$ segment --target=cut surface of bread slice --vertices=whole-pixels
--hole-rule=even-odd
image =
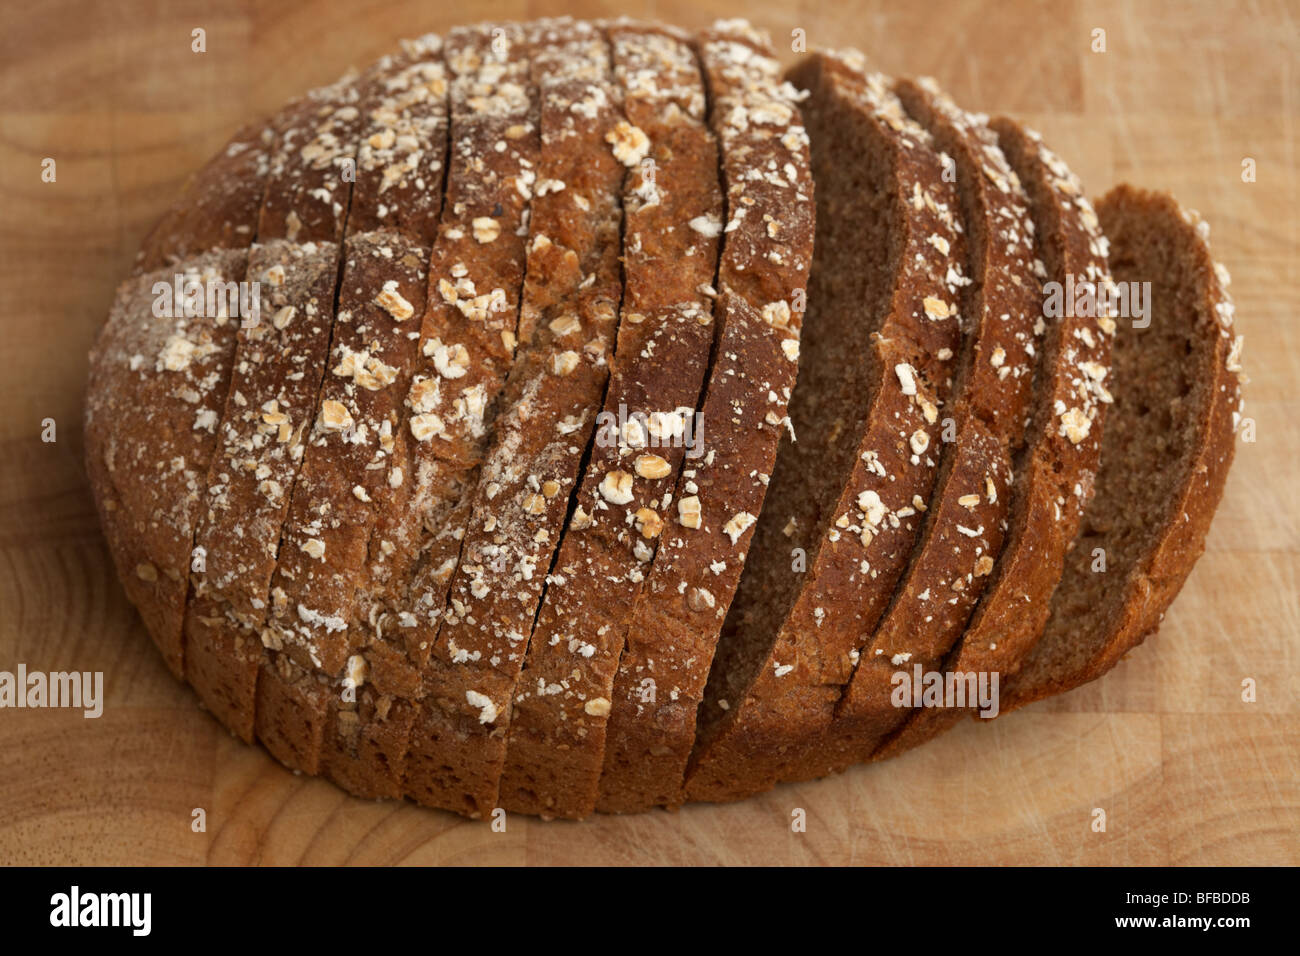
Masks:
[[[495,807],[511,694],[605,386],[618,322],[621,203],[628,157],[619,155],[621,144],[635,133],[621,117],[605,36],[590,22],[560,20],[541,31],[531,61],[541,107],[541,153],[529,224],[530,233],[519,327],[519,355],[507,381],[492,443],[470,497],[465,537],[432,651],[422,673],[423,688],[406,770],[406,790],[420,803],[484,817]]]
[[[964,283],[965,251],[957,193],[929,134],[906,116],[883,75],[866,71],[860,54],[819,55],[797,68],[791,78],[811,93],[806,105],[817,189],[817,240],[799,381],[791,405],[794,441],[784,442],[777,460],[769,505],[724,628],[700,712],[700,734],[686,774],[686,797],[701,800],[731,800],[773,785],[811,732],[827,726],[865,635],[873,628],[908,560],[935,482],[940,454],[939,407],[947,398],[962,337],[957,305]]]
[[[103,526],[124,588],[173,673],[183,676],[182,629],[194,537],[204,502],[208,468],[217,447],[217,432],[231,376],[240,310],[238,284],[243,281],[248,254],[243,250],[212,251],[125,281],[119,288],[111,313],[91,355],[85,426],[86,460]],[[156,282],[169,289],[170,307],[161,310]]]
[[[971,686],[963,675],[1004,685],[1041,634],[1066,555],[1092,493],[1106,411],[1113,400],[1106,383],[1116,324],[1105,308],[1111,281],[1106,266],[1106,244],[1095,213],[1074,173],[1042,143],[1041,136],[1001,117],[990,124],[999,137],[999,145],[1029,195],[1039,250],[1047,270],[1043,304],[1046,329],[1034,386],[1033,413],[1028,442],[1016,464],[1008,532],[990,582],[967,627],[943,664],[944,684]],[[968,702],[963,706],[915,709],[904,725],[882,741],[874,756],[882,759],[932,736],[979,706]]]
[[[896,705],[897,674],[926,673],[940,666],[982,594],[1002,545],[1009,506],[1012,456],[1023,445],[1037,351],[1037,330],[1042,330],[1041,261],[1035,259],[1027,196],[982,117],[965,113],[931,81],[902,81],[895,87],[907,111],[926,127],[954,166],[965,226],[971,283],[963,289],[962,311],[974,325],[959,358],[951,421],[956,440],[944,443],[940,480],[925,519],[925,529],[887,612],[863,648],[858,665],[836,708],[824,742],[808,741],[783,779],[807,779],[867,758],[881,738],[905,722],[911,710]]]
[[[534,813],[582,815],[590,811],[600,770],[599,742],[588,732],[566,753],[556,754],[552,724],[578,694],[578,705],[601,709],[609,695],[587,690],[593,674],[576,666],[579,661],[592,661],[592,670],[615,663],[629,613],[660,532],[708,366],[715,331],[711,294],[723,217],[716,144],[705,125],[705,84],[686,37],[629,22],[609,26],[614,67],[628,122],[644,136],[644,147],[625,189],[624,266],[625,287],[613,367],[596,434],[532,635],[517,691],[500,789],[504,807]]]
[[[1096,491],[1058,587],[1044,634],[1002,694],[1003,712],[1097,679],[1156,629],[1200,554],[1232,460],[1241,405],[1240,344],[1232,337],[1233,313],[1226,270],[1212,260],[1206,241],[1208,229],[1195,213],[1182,210],[1171,196],[1120,185],[1098,202],[1097,211],[1109,243],[1109,264],[1116,283],[1131,290],[1149,282],[1149,313],[1144,320],[1120,318],[1112,355],[1114,406],[1108,414]]]

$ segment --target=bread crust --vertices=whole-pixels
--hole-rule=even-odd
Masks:
[[[405,403],[405,442],[410,451],[410,477],[390,512],[381,516],[372,539],[370,576],[375,585],[367,617],[404,646],[411,668],[404,680],[419,672],[432,648],[452,571],[456,568],[467,511],[464,499],[487,446],[499,396],[514,359],[524,265],[524,238],[540,146],[536,95],[528,83],[529,37],[522,26],[485,24],[451,31],[443,49],[450,78],[450,147],[438,235],[431,251],[427,300],[420,333],[419,361]]]
[[[609,141],[622,122],[604,35],[590,22],[560,20],[540,27],[531,63],[541,105],[542,144],[520,316],[520,353],[507,382],[493,441],[469,500],[469,522],[433,649],[423,672],[423,697],[413,735],[415,758],[407,772],[407,785],[418,802],[482,816],[495,809],[514,685],[608,375],[622,288],[618,259],[621,197],[625,168]]]
[[[257,670],[263,656],[261,633],[267,614],[271,582],[306,436],[313,420],[328,349],[337,266],[337,250],[333,243],[298,243],[280,238],[255,245],[249,255],[248,277],[261,286],[260,318],[256,326],[239,330],[234,370],[218,434],[218,447],[205,483],[206,493],[196,543],[206,556],[204,569],[191,574],[191,597],[185,615],[185,673],[205,704],[247,740],[253,733]]]
[[[274,698],[286,667],[263,667],[262,629],[270,609],[270,588],[302,455],[305,435],[315,417],[333,323],[339,254],[352,178],[340,174],[355,154],[360,118],[355,78],[349,75],[296,101],[277,116],[266,189],[258,216],[257,241],[249,252],[248,277],[260,285],[261,314],[255,327],[240,328],[233,375],[219,431],[220,443],[209,472],[205,515],[195,540],[207,554],[207,570],[193,574],[184,627],[186,676],[207,705],[247,741],[258,731],[257,708],[262,698]],[[267,745],[277,757],[297,758],[275,742]],[[267,674],[267,686],[259,689],[259,673]]]
[[[760,516],[781,437],[789,428],[788,405],[796,376],[803,316],[800,296],[806,294],[813,249],[814,199],[807,135],[795,90],[781,83],[767,36],[739,21],[721,21],[700,37],[701,58],[711,96],[710,123],[720,143],[727,224],[719,266],[715,357],[700,409],[705,455],[686,461],[674,491],[677,513],[666,525],[646,584],[635,606],[617,676],[598,806],[604,811],[631,812],[676,799],[694,734],[697,705],[703,693],[725,611],[731,602],[755,533],[747,516]],[[770,173],[760,178],[746,173],[747,162]]]
[[[192,548],[205,494],[208,468],[217,447],[217,432],[231,376],[239,318],[227,299],[214,315],[208,315],[207,289],[243,280],[248,258],[245,251],[217,249],[129,279],[119,286],[113,307],[91,354],[85,422],[85,461],[102,526],[121,581],[168,666],[177,677],[184,676],[182,632]],[[199,283],[200,297],[191,309],[174,297],[178,277],[181,283]]]

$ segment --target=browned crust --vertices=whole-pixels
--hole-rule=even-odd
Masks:
[[[565,691],[541,693],[571,684],[575,662],[616,657],[630,607],[663,523],[662,510],[685,449],[670,442],[683,410],[695,411],[714,339],[710,285],[714,281],[721,216],[716,147],[704,124],[704,86],[689,45],[662,32],[624,25],[609,31],[615,70],[629,123],[645,136],[637,155],[627,157],[636,171],[626,182],[623,250],[625,287],[613,367],[596,437],[535,626],[517,689],[500,790],[501,805],[511,810],[548,813],[562,801],[538,775],[553,773],[589,813],[600,771],[599,742],[589,733],[581,753],[557,754],[545,744]],[[631,413],[655,418],[625,425]]]
[[[497,400],[514,359],[519,299],[524,276],[524,235],[540,146],[536,97],[528,78],[529,39],[520,25],[484,25],[453,30],[443,46],[450,77],[450,123],[447,180],[438,235],[431,252],[427,301],[420,334],[420,356],[405,403],[405,440],[410,452],[410,473],[388,514],[382,515],[371,540],[367,618],[394,644],[403,646],[410,663],[389,673],[396,681],[408,684],[431,652],[451,575],[458,560],[465,519],[458,511],[489,441]],[[493,49],[493,30],[500,30],[499,53]],[[382,652],[388,664],[397,664],[398,655]]]
[[[998,674],[1000,684],[1014,673],[1042,632],[1067,551],[1089,498],[1098,463],[1105,410],[1110,399],[1103,384],[1116,323],[1111,318],[1067,314],[1049,325],[1035,389],[1031,437],[1022,462],[1017,462],[1009,531],[993,577],[964,634],[943,665],[944,672]],[[1067,275],[1102,284],[1110,283],[1099,222],[1076,176],[1035,134],[1002,117],[991,122],[1001,147],[1029,193],[1038,239],[1050,282],[1064,283]],[[876,750],[875,759],[885,758],[924,741],[972,711],[968,708],[922,709]]]
[[[270,151],[275,139],[275,127],[264,121],[246,125],[234,134],[218,155],[193,175],[178,198],[146,237],[136,258],[137,273],[152,272],[162,267],[216,249],[246,249],[254,240],[267,177],[270,169]]]
[[[1044,268],[1036,253],[1027,195],[1001,150],[985,116],[965,112],[929,78],[899,81],[894,87],[906,109],[934,136],[936,146],[953,159],[966,227],[970,279],[963,301],[963,310],[973,324],[969,341],[959,361],[955,410],[960,421],[970,414],[982,419],[1011,452],[1022,446],[1026,437],[1026,411],[1030,403],[1041,331],[1042,300],[1040,278]]]
[[[354,176],[345,174],[353,160],[362,123],[356,79],[348,76],[293,103],[275,119],[276,138],[258,220],[257,243],[249,253],[248,280],[261,283],[260,324],[240,330],[234,372],[219,432],[220,444],[209,471],[206,514],[195,541],[207,554],[207,570],[193,575],[185,622],[186,676],[206,704],[246,740],[259,731],[255,711],[261,699],[273,696],[278,685],[256,688],[263,657],[261,630],[269,612],[270,587],[303,453],[305,436],[315,418],[333,324],[340,248]]]
[[[944,166],[928,134],[906,116],[883,75],[867,73],[857,57],[824,56],[817,61],[823,84],[874,128],[892,163],[892,215],[900,249],[889,306],[873,348],[876,352],[869,404],[861,433],[848,437],[859,449],[832,509],[811,532],[819,544],[804,582],[757,669],[719,654],[700,718],[711,721],[700,736],[686,773],[685,798],[725,801],[772,786],[798,756],[800,747],[830,723],[834,708],[848,682],[863,639],[883,613],[908,560],[937,476],[941,435],[938,406],[947,400],[955,355],[962,337],[956,311],[965,252],[956,189],[943,175]]]
[[[271,154],[269,177],[260,210],[257,233],[259,241],[283,238],[295,242],[328,242],[339,244],[342,240],[355,176],[346,174],[349,167],[355,168],[357,143],[363,122],[360,106],[362,82],[350,73],[329,86],[313,90],[284,109],[276,119],[277,139]]]
[[[347,235],[327,372],[282,537],[278,565],[271,586],[272,613],[263,641],[275,651],[289,654],[304,670],[322,672],[328,693],[315,693],[310,699],[320,710],[323,772],[334,778],[371,779],[367,793],[398,796],[402,753],[364,749],[375,737],[361,734],[360,712],[383,719],[392,708],[367,682],[370,668],[363,646],[383,633],[367,618],[371,536],[380,515],[390,513],[411,473],[402,406],[418,357],[419,333],[427,295],[428,237],[435,231],[441,206],[447,131],[447,90],[440,38],[431,35],[406,45],[402,54],[381,60],[367,72],[359,98],[360,120],[357,178],[346,226]]]
[[[789,89],[778,90],[778,73],[766,37],[739,24],[720,25],[700,38],[711,100],[710,119],[721,145],[729,224],[719,268],[718,344],[699,418],[704,427],[704,457],[687,460],[673,494],[678,513],[667,523],[647,581],[634,610],[612,694],[612,708],[597,807],[605,812],[634,812],[676,800],[695,733],[695,720],[723,620],[734,595],[754,531],[737,523],[737,515],[760,515],[781,436],[788,424],[787,409],[796,374],[802,309],[783,309],[805,291],[812,257],[814,206],[807,135]],[[750,162],[755,168],[780,169],[783,185],[747,177]],[[752,107],[772,113],[759,123],[740,122]]]
[[[348,235],[385,230],[392,230],[427,249],[437,236],[443,200],[448,128],[448,85],[446,65],[442,57],[443,40],[431,34],[403,43],[402,52],[382,59],[369,71],[361,91],[362,127],[356,156],[357,172],[347,223]]]
[[[1182,413],[1197,429],[1185,462],[1163,465],[1184,469],[1184,479],[1173,496],[1152,548],[1142,555],[1123,583],[1122,611],[1116,619],[1070,615],[1069,625],[1056,632],[1050,625],[1002,696],[1003,713],[1095,680],[1114,667],[1125,654],[1158,629],[1165,612],[1199,558],[1235,452],[1235,432],[1241,406],[1241,383],[1232,330],[1234,308],[1226,287],[1227,272],[1215,264],[1205,239],[1206,229],[1196,213],[1182,210],[1172,196],[1120,185],[1098,201],[1097,212],[1110,241],[1112,262],[1137,255],[1117,218],[1139,211],[1170,234],[1171,244],[1195,258],[1200,308],[1189,320],[1189,336],[1208,339],[1196,360],[1196,373],[1207,377],[1202,394],[1207,405]],[[1051,613],[1071,613],[1071,583],[1091,575],[1092,554],[1081,550],[1070,559]],[[1111,464],[1104,461],[1096,483],[1103,488],[1110,468],[1133,468],[1128,460]],[[1080,636],[1077,626],[1081,620],[1094,625]],[[1121,335],[1140,335],[1121,324]],[[1121,403],[1112,414],[1127,414]]]
[[[966,623],[1004,541],[1006,501],[1010,496],[1011,464],[1005,446],[978,417],[967,418],[954,447],[948,473],[938,487],[922,544],[888,611],[863,649],[861,660],[837,708],[824,740],[806,739],[793,770],[783,779],[808,779],[867,759],[881,739],[908,719],[911,710],[899,706],[893,697],[899,672],[912,676],[918,667],[925,674],[938,668]]]
[[[438,588],[422,588],[431,614],[422,612],[416,630],[428,648],[420,672],[422,698],[413,724],[406,770],[406,792],[420,803],[480,816],[493,808],[499,770],[484,769],[482,754],[503,739],[486,720],[508,704],[508,688],[497,694],[499,677],[517,668],[520,635],[526,639],[607,372],[607,351],[612,346],[619,295],[617,191],[624,174],[603,137],[616,125],[600,34],[587,23],[563,19],[529,24],[529,59],[525,61],[540,104],[532,125],[542,133],[536,162],[529,165],[534,194],[528,217],[529,246],[519,257],[526,270],[519,315],[519,355],[504,385],[500,413],[481,471],[465,472],[466,484],[450,520],[459,531],[440,550]]]
[[[228,306],[208,317],[205,289],[243,281],[248,254],[241,250],[208,252],[123,282],[91,356],[85,423],[85,459],[91,487],[120,580],[173,674],[183,676],[182,628],[194,536],[205,493],[208,467],[217,446],[217,431],[231,375],[239,319]],[[174,291],[177,277],[204,284],[205,296],[199,310],[186,310]],[[155,312],[164,300],[171,301],[170,315]],[[156,282],[171,290],[160,297]]]
[[[284,531],[276,573],[272,583],[272,611],[265,638],[271,647],[289,653],[301,665],[322,671],[333,687],[329,711],[353,710],[369,671],[364,646],[376,636],[361,604],[370,584],[366,572],[370,537],[380,515],[388,512],[408,477],[409,463],[402,432],[402,404],[417,357],[418,333],[426,292],[428,249],[399,234],[383,231],[353,235],[347,240],[332,345],[317,416],[310,433]],[[335,757],[344,760],[341,735],[333,731],[324,738]]]

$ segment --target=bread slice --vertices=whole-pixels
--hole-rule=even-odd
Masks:
[[[1076,534],[1083,511],[1092,495],[1106,411],[1113,398],[1105,385],[1116,322],[1105,313],[1103,295],[1080,295],[1081,290],[1110,288],[1105,242],[1096,215],[1074,173],[1042,143],[1041,136],[1001,117],[990,124],[999,137],[999,145],[1029,195],[1038,247],[1048,273],[1044,292],[1045,334],[1034,384],[1033,417],[1026,446],[1016,463],[1009,526],[992,578],[963,635],[944,661],[945,684],[967,684],[960,675],[997,675],[1000,684],[1013,674],[1042,632],[1053,592],[1060,580],[1065,554]],[[885,757],[927,739],[970,712],[970,707],[920,709],[876,749],[875,758]],[[1076,307],[1057,309],[1053,306],[1067,298]]]
[[[951,421],[956,441],[945,443],[941,473],[920,541],[889,607],[862,650],[861,659],[834,712],[823,742],[808,742],[783,779],[808,779],[868,758],[881,739],[904,722],[911,711],[895,704],[896,674],[934,671],[960,636],[991,575],[1002,546],[1011,495],[1012,458],[1023,445],[1037,354],[1038,332],[1044,329],[1040,280],[1045,268],[1035,257],[1028,198],[982,117],[965,113],[930,80],[902,81],[894,86],[907,111],[926,127],[953,164],[967,233],[970,282],[963,291],[962,310],[974,323],[960,357]]]
[[[284,648],[301,663],[336,677],[364,629],[355,624],[355,607],[365,586],[355,573],[365,567],[371,528],[405,478],[404,463],[395,457],[401,439],[400,412],[418,356],[419,332],[427,294],[428,245],[437,227],[441,193],[439,177],[418,204],[405,211],[407,228],[362,229],[361,225],[378,225],[371,219],[349,220],[330,351],[330,368],[321,387],[319,410],[308,438],[272,586],[273,602],[270,628],[276,649]],[[360,139],[367,147],[353,193],[371,218],[379,213],[382,183],[402,176],[414,157],[437,155],[438,170],[446,147],[446,86],[440,46],[429,44],[419,62],[381,61],[358,101],[367,123]],[[370,143],[395,142],[399,133],[413,142],[407,155],[380,169]],[[414,99],[403,110],[391,96],[394,89],[409,91],[415,83]],[[410,107],[418,108],[419,133]]]
[[[149,272],[216,249],[247,249],[254,241],[275,138],[275,126],[265,121],[247,124],[234,134],[218,156],[192,176],[180,196],[145,238],[137,255],[135,269],[137,273]]]
[[[398,796],[397,779],[377,758],[365,770],[354,765],[362,757],[357,708],[378,703],[356,699],[370,669],[360,647],[374,633],[360,605],[369,585],[366,575],[370,538],[379,515],[389,512],[411,468],[401,414],[418,354],[421,321],[426,302],[429,247],[438,226],[447,135],[446,81],[439,37],[426,37],[407,45],[402,55],[382,59],[365,77],[358,103],[363,115],[357,176],[350,213],[328,367],[285,527],[271,593],[272,612],[263,640],[272,649],[288,653],[304,668],[321,671],[334,688],[311,696],[317,715],[333,730],[323,735],[327,756],[325,772],[363,789],[367,783],[387,795]]]
[[[391,321],[411,343],[411,352],[401,351],[394,394],[406,396],[419,354],[422,321],[427,299],[427,267],[440,222],[447,170],[449,89],[441,37],[428,35],[404,44],[402,53],[390,67],[380,61],[380,79],[366,95],[369,128],[363,135],[358,153],[358,173],[348,223],[349,232],[400,272],[397,295],[371,298],[363,309],[389,313],[378,317],[380,323]],[[391,427],[378,423],[380,446],[389,457],[378,492],[368,492],[373,504],[360,566],[364,571],[352,610],[353,633],[349,633],[351,687],[335,688],[323,738],[323,773],[352,792],[371,797],[399,797],[412,709],[408,697],[413,695],[412,668],[401,640],[386,633],[372,614],[376,572],[386,571],[377,535],[380,514],[404,510],[413,472],[406,404],[400,399],[383,415]],[[417,254],[423,282],[411,283],[411,319],[403,319],[405,294],[401,289],[415,265],[407,256]],[[340,292],[340,310],[362,307],[351,303],[346,273]],[[367,291],[387,286],[391,275]]]
[[[421,803],[483,817],[494,809],[512,690],[548,570],[561,533],[608,375],[622,288],[619,265],[619,235],[624,174],[634,158],[621,151],[636,132],[623,120],[613,83],[606,37],[591,23],[565,20],[539,23],[531,67],[541,106],[542,148],[529,220],[527,267],[520,315],[518,356],[507,382],[491,445],[472,493],[464,542],[431,653],[421,673],[422,693],[405,770],[405,792]]]
[[[1117,283],[1150,283],[1148,324],[1119,318],[1112,356],[1114,404],[1108,415],[1096,488],[1053,600],[1045,632],[1001,694],[1003,712],[1097,679],[1156,629],[1200,554],[1232,460],[1241,406],[1240,341],[1232,336],[1233,314],[1226,269],[1214,262],[1207,245],[1208,228],[1195,212],[1182,210],[1171,196],[1122,185],[1097,202],[1097,212],[1109,242],[1109,266]]]
[[[752,556],[726,620],[701,709],[699,736],[686,774],[685,795],[692,800],[727,800],[771,786],[806,740],[828,724],[864,639],[884,610],[910,555],[937,477],[942,426],[938,408],[948,397],[962,337],[957,308],[964,283],[965,249],[957,191],[929,134],[907,117],[882,74],[866,72],[861,55],[817,55],[792,72],[794,84],[810,91],[807,112],[817,193],[817,248],[800,376],[791,406],[795,441],[784,443],[778,456],[766,518],[759,525]]]
[[[248,280],[260,284],[261,312],[257,326],[240,329],[233,375],[219,430],[219,448],[209,471],[204,516],[195,541],[205,554],[205,570],[194,573],[184,627],[186,676],[208,707],[247,740],[257,731],[272,751],[294,765],[291,748],[265,736],[254,715],[260,698],[276,694],[286,663],[258,688],[263,653],[261,631],[269,611],[270,587],[307,433],[315,417],[333,324],[339,259],[351,181],[342,171],[354,156],[361,122],[354,79],[350,77],[303,97],[278,118],[266,196],[258,220],[258,240],[249,253]]]
[[[505,808],[551,813],[555,803],[549,779],[534,780],[540,765],[577,791],[589,811],[600,769],[598,744],[590,736],[568,760],[547,749],[544,732],[563,703],[553,700],[570,681],[563,676],[581,658],[601,665],[617,655],[628,613],[649,562],[684,452],[681,440],[699,401],[714,339],[712,294],[722,222],[717,146],[705,123],[705,83],[687,38],[674,32],[624,22],[609,28],[611,47],[628,122],[645,135],[644,152],[625,190],[624,267],[625,287],[617,345],[600,424],[537,620],[515,700],[501,793]],[[570,631],[576,621],[584,622],[582,636]]]
[[[720,22],[701,36],[701,57],[712,99],[709,120],[720,143],[726,210],[714,312],[716,344],[689,451],[671,492],[661,499],[667,511],[655,554],[626,625],[625,643],[613,683],[597,806],[606,812],[628,812],[653,805],[680,787],[682,767],[694,736],[694,717],[723,615],[734,594],[752,534],[748,526],[761,511],[797,368],[802,309],[812,251],[814,210],[807,137],[792,88],[782,87],[767,37],[739,22]],[[591,771],[584,768],[583,786],[589,793]]]
[[[420,361],[405,402],[403,429],[411,452],[410,473],[390,511],[381,517],[371,538],[367,619],[384,638],[371,649],[401,646],[409,666],[401,679],[406,683],[427,660],[443,608],[448,583],[457,561],[465,520],[454,517],[486,449],[497,401],[515,355],[529,206],[533,196],[540,145],[537,98],[529,83],[530,41],[522,26],[484,24],[452,30],[445,41],[445,57],[450,76],[450,127],[445,192],[438,234],[432,248],[427,301],[420,334]]]
[[[230,382],[240,309],[237,284],[243,281],[248,256],[244,250],[214,250],[124,281],[91,355],[85,423],[85,461],[103,527],[124,588],[173,673],[183,676],[182,629],[194,537],[205,494],[208,468],[217,446],[217,430]],[[186,301],[186,285],[198,295]]]

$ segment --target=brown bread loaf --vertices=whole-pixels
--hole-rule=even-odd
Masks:
[[[117,572],[167,663],[226,726],[296,770],[325,776],[359,796],[402,797],[480,818],[508,810],[565,818],[731,798],[898,752],[937,734],[973,706],[914,709],[896,674],[997,674],[1005,711],[1099,677],[1156,626],[1199,554],[1230,463],[1240,391],[1225,272],[1208,258],[1204,225],[1165,196],[1121,187],[1093,211],[1066,165],[1014,122],[965,114],[929,81],[890,83],[853,54],[818,54],[783,82],[765,36],[741,21],[722,21],[695,37],[654,23],[560,19],[472,26],[425,38],[237,133],[149,234],[91,355],[85,465]],[[1088,284],[1112,291],[1101,222],[1111,231],[1116,278],[1154,283],[1151,327],[1097,312]]]
[[[1120,317],[1112,355],[1114,406],[1108,414],[1095,493],[1068,561],[1043,635],[1002,694],[1002,712],[1095,680],[1156,629],[1200,554],[1235,451],[1235,432],[1241,411],[1240,340],[1232,337],[1233,310],[1227,270],[1214,262],[1207,245],[1208,227],[1195,212],[1182,210],[1171,196],[1120,185],[1097,202],[1097,213],[1109,241],[1109,267],[1117,284],[1150,283],[1150,313],[1144,321]]]
[[[779,452],[766,519],[759,524],[750,561],[728,615],[700,712],[700,733],[687,771],[685,793],[689,799],[726,800],[772,786],[812,733],[827,725],[866,634],[874,626],[907,562],[937,475],[940,443],[939,407],[948,397],[962,333],[958,312],[966,260],[958,197],[929,134],[907,117],[882,74],[868,72],[859,53],[817,56],[791,74],[795,84],[811,92],[805,108],[813,141],[813,172],[818,184],[818,229],[809,320],[791,412],[793,437]],[[792,566],[792,548],[807,549],[806,571]],[[843,155],[860,157],[845,165]]]

